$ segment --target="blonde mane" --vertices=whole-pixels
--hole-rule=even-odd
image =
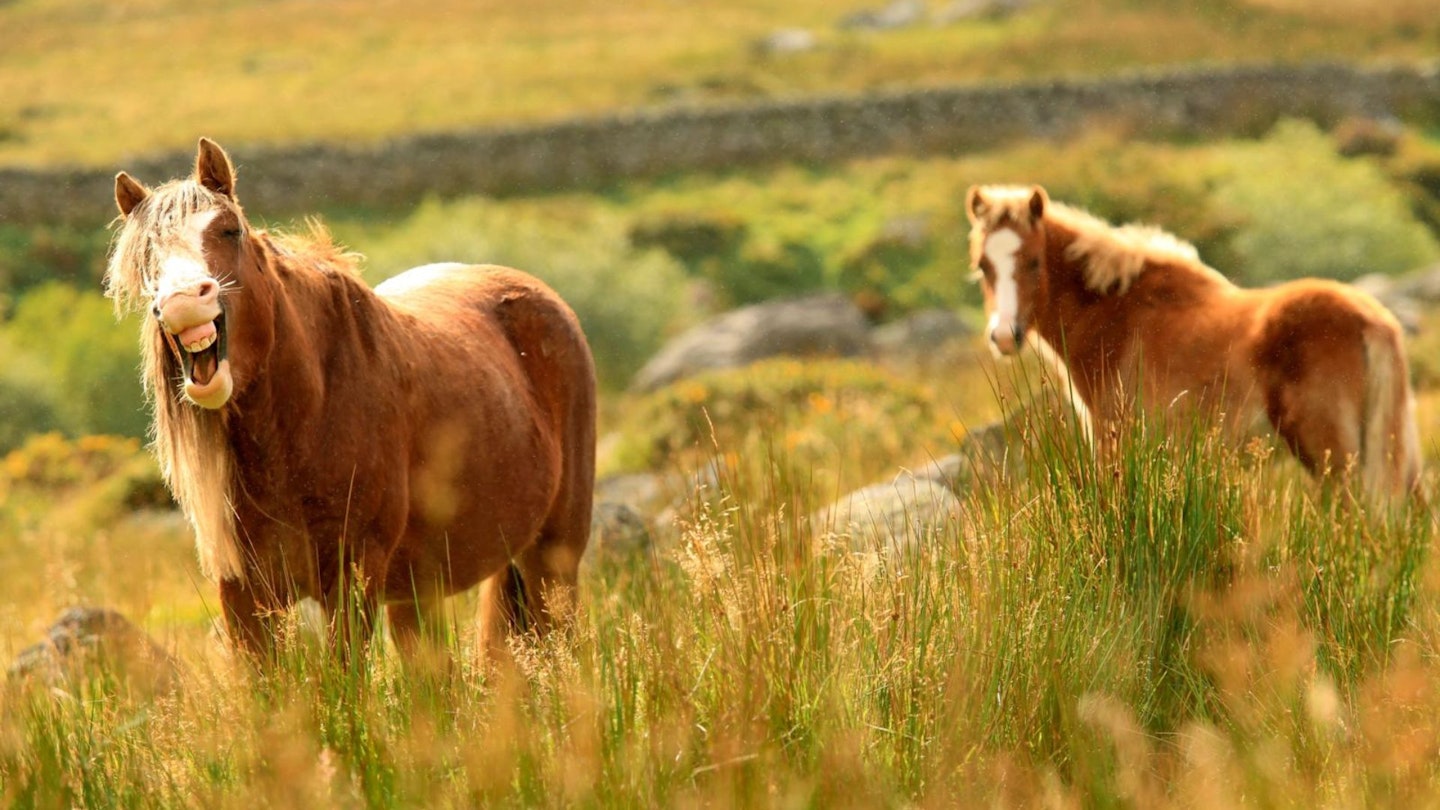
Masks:
[[[145,393],[153,408],[152,445],[166,483],[194,528],[198,558],[203,573],[214,579],[244,579],[241,551],[236,535],[233,503],[234,463],[220,414],[185,403],[177,383],[180,372],[154,318],[146,318],[141,334],[142,378]],[[121,222],[112,244],[105,280],[106,293],[114,300],[118,315],[142,308],[153,294],[156,266],[161,248],[180,235],[189,216],[231,204],[193,181],[178,181],[159,186]]]
[[[277,232],[261,234],[268,236],[270,244],[277,251],[296,261],[300,265],[324,272],[360,277],[363,254],[349,250],[335,241],[329,229],[318,219],[306,218],[304,233],[296,234]]]
[[[210,578],[245,580],[241,545],[236,534],[234,461],[221,415],[186,403],[178,384],[180,372],[156,321],[147,317],[141,334],[142,378],[146,395],[153,407],[152,444],[165,481],[195,530],[197,552],[202,570]],[[185,236],[186,221],[194,215],[228,207],[240,213],[238,205],[192,180],[180,180],[159,186],[118,225],[107,266],[105,287],[119,314],[144,308],[154,295],[157,264],[167,245]],[[307,221],[307,233],[292,235],[255,232],[273,249],[322,274],[359,276],[359,256],[336,244],[326,228],[316,220]]]
[[[1073,241],[1066,247],[1066,258],[1083,262],[1085,286],[1095,292],[1123,294],[1134,280],[1148,268],[1157,265],[1179,266],[1210,275],[1228,284],[1222,275],[1202,262],[1194,246],[1157,227],[1135,224],[1113,226],[1088,212],[1052,200],[1046,206],[1044,219],[1074,233]],[[975,223],[970,236],[972,257],[978,262],[986,235],[1003,221],[1008,225],[1028,230],[1030,221],[1028,205],[1033,189],[1029,187],[987,186],[984,190],[987,209],[982,220]]]

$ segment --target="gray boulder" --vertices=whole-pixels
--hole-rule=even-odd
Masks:
[[[109,608],[75,607],[66,610],[50,628],[44,640],[20,652],[7,671],[7,683],[12,686],[28,683],[61,686],[100,667],[125,680],[134,691],[149,695],[170,692],[178,686],[181,672],[179,663],[148,635],[118,612]]]
[[[753,43],[752,50],[757,56],[782,56],[810,51],[817,47],[818,41],[814,33],[806,29],[798,28],[790,28],[777,30]]]
[[[869,326],[860,310],[843,295],[826,294],[762,303],[737,309],[706,322],[681,335],[664,348],[638,372],[632,383],[634,391],[649,391],[707,370],[741,367],[762,359],[777,356],[854,356],[866,353],[870,346]]]
[[[960,512],[960,501],[948,487],[936,480],[902,474],[891,482],[872,485],[851,493],[811,517],[817,536],[824,546],[859,553],[878,553],[887,558],[902,559],[907,552],[931,539],[957,518]]]
[[[839,21],[838,27],[844,30],[880,31],[897,29],[915,25],[921,21],[925,12],[925,4],[919,0],[895,0],[882,8],[859,11],[846,16]]]
[[[956,0],[944,6],[935,13],[933,18],[936,25],[947,25],[970,20],[998,20],[1006,18],[1031,6],[1034,0]]]
[[[957,341],[968,340],[973,337],[973,331],[954,312],[943,309],[926,309],[911,314],[899,320],[875,328],[872,333],[873,350],[878,359],[906,362],[922,361],[935,357],[939,350]]]
[[[642,559],[653,552],[654,542],[649,524],[637,509],[626,503],[602,501],[595,505],[592,517],[590,542],[584,557],[585,564],[625,563]]]

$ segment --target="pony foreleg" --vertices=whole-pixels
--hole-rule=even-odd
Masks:
[[[328,637],[330,648],[347,667],[364,659],[373,635],[379,600],[375,588],[369,584],[356,581],[342,583],[328,593],[323,603],[328,616]]]
[[[258,662],[271,663],[275,656],[275,631],[272,610],[261,605],[254,590],[238,579],[222,579],[219,584],[219,593],[224,624],[231,644]]]

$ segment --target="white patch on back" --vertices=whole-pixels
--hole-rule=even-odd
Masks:
[[[443,262],[423,265],[402,272],[382,282],[373,289],[376,294],[386,297],[400,296],[427,286],[471,265],[457,262]]]
[[[984,245],[984,255],[990,262],[994,276],[995,310],[990,317],[987,332],[992,333],[999,328],[1011,329],[1018,314],[1018,292],[1015,280],[1016,255],[1023,242],[1019,235],[1012,229],[1004,228],[992,232],[986,239]]]

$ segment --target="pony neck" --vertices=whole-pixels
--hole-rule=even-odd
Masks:
[[[252,362],[242,414],[271,423],[318,416],[327,395],[327,382],[337,356],[343,356],[346,343],[356,352],[376,352],[374,342],[366,339],[385,317],[384,307],[370,288],[347,268],[334,266],[324,259],[294,255],[265,236],[260,243],[263,263],[270,288],[267,302],[260,302],[269,317],[268,343]]]
[[[1088,286],[1084,271],[1083,260],[1071,258],[1069,249],[1076,237],[1075,232],[1062,224],[1050,220],[1045,228],[1046,276],[1036,296],[1033,309],[1033,325],[1038,335],[1056,351],[1065,354],[1079,336],[1066,326],[1076,322],[1076,315],[1086,307],[1096,304],[1103,296]]]

